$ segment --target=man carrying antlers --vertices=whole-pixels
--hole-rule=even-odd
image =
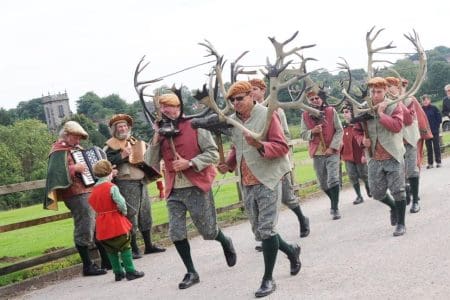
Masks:
[[[303,215],[300,205],[299,200],[294,193],[294,192],[291,180],[291,170],[282,177],[282,195],[281,199],[282,203],[291,209],[296,215],[299,221],[300,225],[300,238],[306,237],[310,234],[309,218]],[[264,81],[260,79],[255,78],[248,81],[252,86],[252,90],[251,94],[254,100],[261,104],[264,100],[264,96],[266,92],[266,85]],[[286,140],[290,140],[290,134],[285,113],[280,107],[277,111],[280,118],[283,131]]]
[[[212,137],[210,132],[204,129],[192,129],[191,120],[183,119],[180,99],[173,93],[157,96],[162,116],[166,123],[170,123],[170,127],[176,130],[161,130],[156,123],[155,133],[146,154],[146,162],[150,165],[155,165],[163,158],[165,169],[165,192],[167,199],[167,205],[169,213],[169,236],[188,271],[179,285],[179,289],[186,289],[199,282],[199,276],[194,266],[187,237],[186,218],[187,211],[200,234],[207,240],[215,240],[221,243],[228,267],[236,265],[236,253],[231,238],[225,236],[217,225],[215,206],[211,189],[216,173],[213,164],[217,162],[219,158],[217,146]]]
[[[244,132],[241,128],[233,127],[231,136],[233,147],[225,162],[218,165],[218,169],[222,173],[230,172],[237,168],[240,177],[244,198],[245,210],[250,222],[255,238],[262,241],[265,270],[260,288],[255,293],[255,297],[263,297],[272,293],[276,288],[275,282],[272,277],[278,251],[279,249],[286,254],[290,262],[290,275],[297,275],[301,267],[299,246],[286,243],[276,231],[276,226],[281,198],[281,179],[290,169],[289,161],[287,156],[289,149],[283,134],[278,114],[274,111],[265,140],[260,141],[253,138],[249,132]],[[257,132],[265,128],[268,109],[254,102],[251,92],[252,88],[251,84],[245,81],[238,81],[229,88],[227,98],[233,103],[236,113],[231,117],[249,130]]]
[[[405,191],[404,160],[405,149],[403,143],[403,136],[402,132],[403,124],[403,109],[397,104],[388,105],[391,101],[385,98],[388,88],[388,83],[384,78],[376,77],[369,80],[368,85],[371,97],[372,105],[376,111],[376,118],[367,121],[367,124],[369,136],[363,140],[363,145],[367,148],[371,148],[373,155],[368,164],[369,185],[374,199],[378,200],[387,205],[391,208],[390,218],[392,226],[396,226],[393,236],[401,236],[406,232],[405,223],[406,198]],[[387,193],[388,188],[395,200],[395,202]]]
[[[336,110],[332,107],[326,105],[324,93],[313,90],[307,93],[308,100],[311,106],[324,112],[324,118],[318,118],[305,111],[302,115],[301,128],[301,136],[305,141],[309,141],[309,153],[313,161],[315,172],[321,188],[330,198],[331,206],[330,213],[334,221],[341,218],[338,206],[339,201],[340,181],[339,171],[340,157],[340,152],[343,134],[343,129]]]

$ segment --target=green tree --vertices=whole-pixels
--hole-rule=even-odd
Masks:
[[[6,144],[0,142],[0,186],[8,184],[23,182],[24,178],[22,176],[21,163],[19,159]],[[23,193],[15,193],[11,194],[0,196],[0,210],[3,210],[20,207],[20,202]]]
[[[28,119],[37,119],[45,123],[46,122],[44,108],[42,103],[41,98],[37,98],[27,101],[20,101],[16,109],[16,113],[19,119],[23,120]]]
[[[3,108],[0,108],[0,125],[6,126],[11,125],[14,123],[15,119],[15,110],[13,109],[7,110]]]
[[[111,115],[112,113],[110,109],[103,107],[104,104],[101,98],[93,92],[87,92],[85,95],[81,96],[77,102],[77,114],[82,114],[88,117],[94,121],[99,122],[105,119],[107,115]]]
[[[111,112],[114,114],[123,113],[125,113],[128,109],[128,104],[116,94],[112,94],[106,97],[102,98],[101,97],[101,102],[104,108],[106,108]]]
[[[32,119],[18,121],[11,126],[4,132],[3,141],[9,148],[14,155],[20,160],[22,173],[22,177],[27,181],[45,178],[43,177],[37,177],[43,174],[42,170],[46,168],[45,164],[41,163],[47,161],[47,156],[51,145],[55,138],[52,134],[49,133],[46,125],[38,120]]]

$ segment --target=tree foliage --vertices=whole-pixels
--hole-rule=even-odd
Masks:
[[[27,101],[20,101],[16,109],[16,114],[18,118],[18,119],[22,120],[29,119],[37,119],[45,123],[46,121],[44,109],[44,107],[42,103],[41,98],[37,98]]]

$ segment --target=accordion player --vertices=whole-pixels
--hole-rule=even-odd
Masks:
[[[93,167],[98,161],[102,159],[106,159],[106,155],[104,151],[100,148],[96,146],[88,149],[79,149],[71,150],[71,154],[76,164],[77,163],[82,163],[86,164],[88,168],[85,172],[81,173],[81,178],[84,185],[88,187],[94,185],[97,179],[93,172]]]

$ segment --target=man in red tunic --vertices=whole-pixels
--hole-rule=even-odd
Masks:
[[[352,106],[345,106],[343,109],[343,116],[345,121],[343,124],[344,131],[343,138],[343,146],[341,150],[341,158],[345,163],[346,169],[349,179],[352,184],[357,196],[353,204],[357,205],[364,201],[360,189],[359,179],[363,180],[366,190],[368,196],[371,197],[368,181],[368,176],[367,161],[364,152],[364,147],[362,143],[364,136],[364,131],[359,123],[354,124],[350,123],[352,116]]]
[[[216,170],[213,164],[217,162],[219,157],[217,145],[214,141],[210,132],[204,129],[193,129],[190,120],[183,118],[180,99],[174,94],[165,94],[158,97],[159,103],[164,124],[169,125],[164,127],[155,126],[155,133],[144,157],[148,165],[157,165],[163,158],[164,166],[165,192],[169,214],[169,237],[174,244],[187,270],[183,279],[179,284],[179,289],[186,289],[200,281],[199,276],[194,266],[190,251],[190,246],[187,238],[186,219],[187,212],[201,235],[207,240],[215,240],[221,243],[228,267],[233,267],[236,262],[236,255],[231,238],[224,235],[217,225],[215,206],[211,187],[216,174]]]
[[[89,203],[97,214],[96,219],[96,237],[102,244],[106,250],[114,272],[116,281],[119,281],[126,277],[130,281],[144,276],[144,273],[136,270],[133,263],[132,254],[130,243],[130,232],[132,225],[127,218],[127,206],[124,198],[120,193],[119,189],[115,184],[111,183],[112,175],[112,164],[107,160],[100,160],[95,164],[93,169],[94,173],[99,179],[95,185],[89,198]]]
[[[324,112],[324,117],[321,119],[316,118],[305,111],[302,115],[301,128],[301,135],[302,139],[309,142],[308,148],[310,156],[313,160],[314,167],[321,189],[327,194],[330,199],[331,205],[330,213],[333,220],[341,219],[341,215],[338,208],[340,187],[339,164],[340,159],[339,154],[341,146],[343,132],[342,125],[336,111],[333,107],[327,105],[324,100],[325,94],[321,92],[312,91],[307,94],[309,105]]]

